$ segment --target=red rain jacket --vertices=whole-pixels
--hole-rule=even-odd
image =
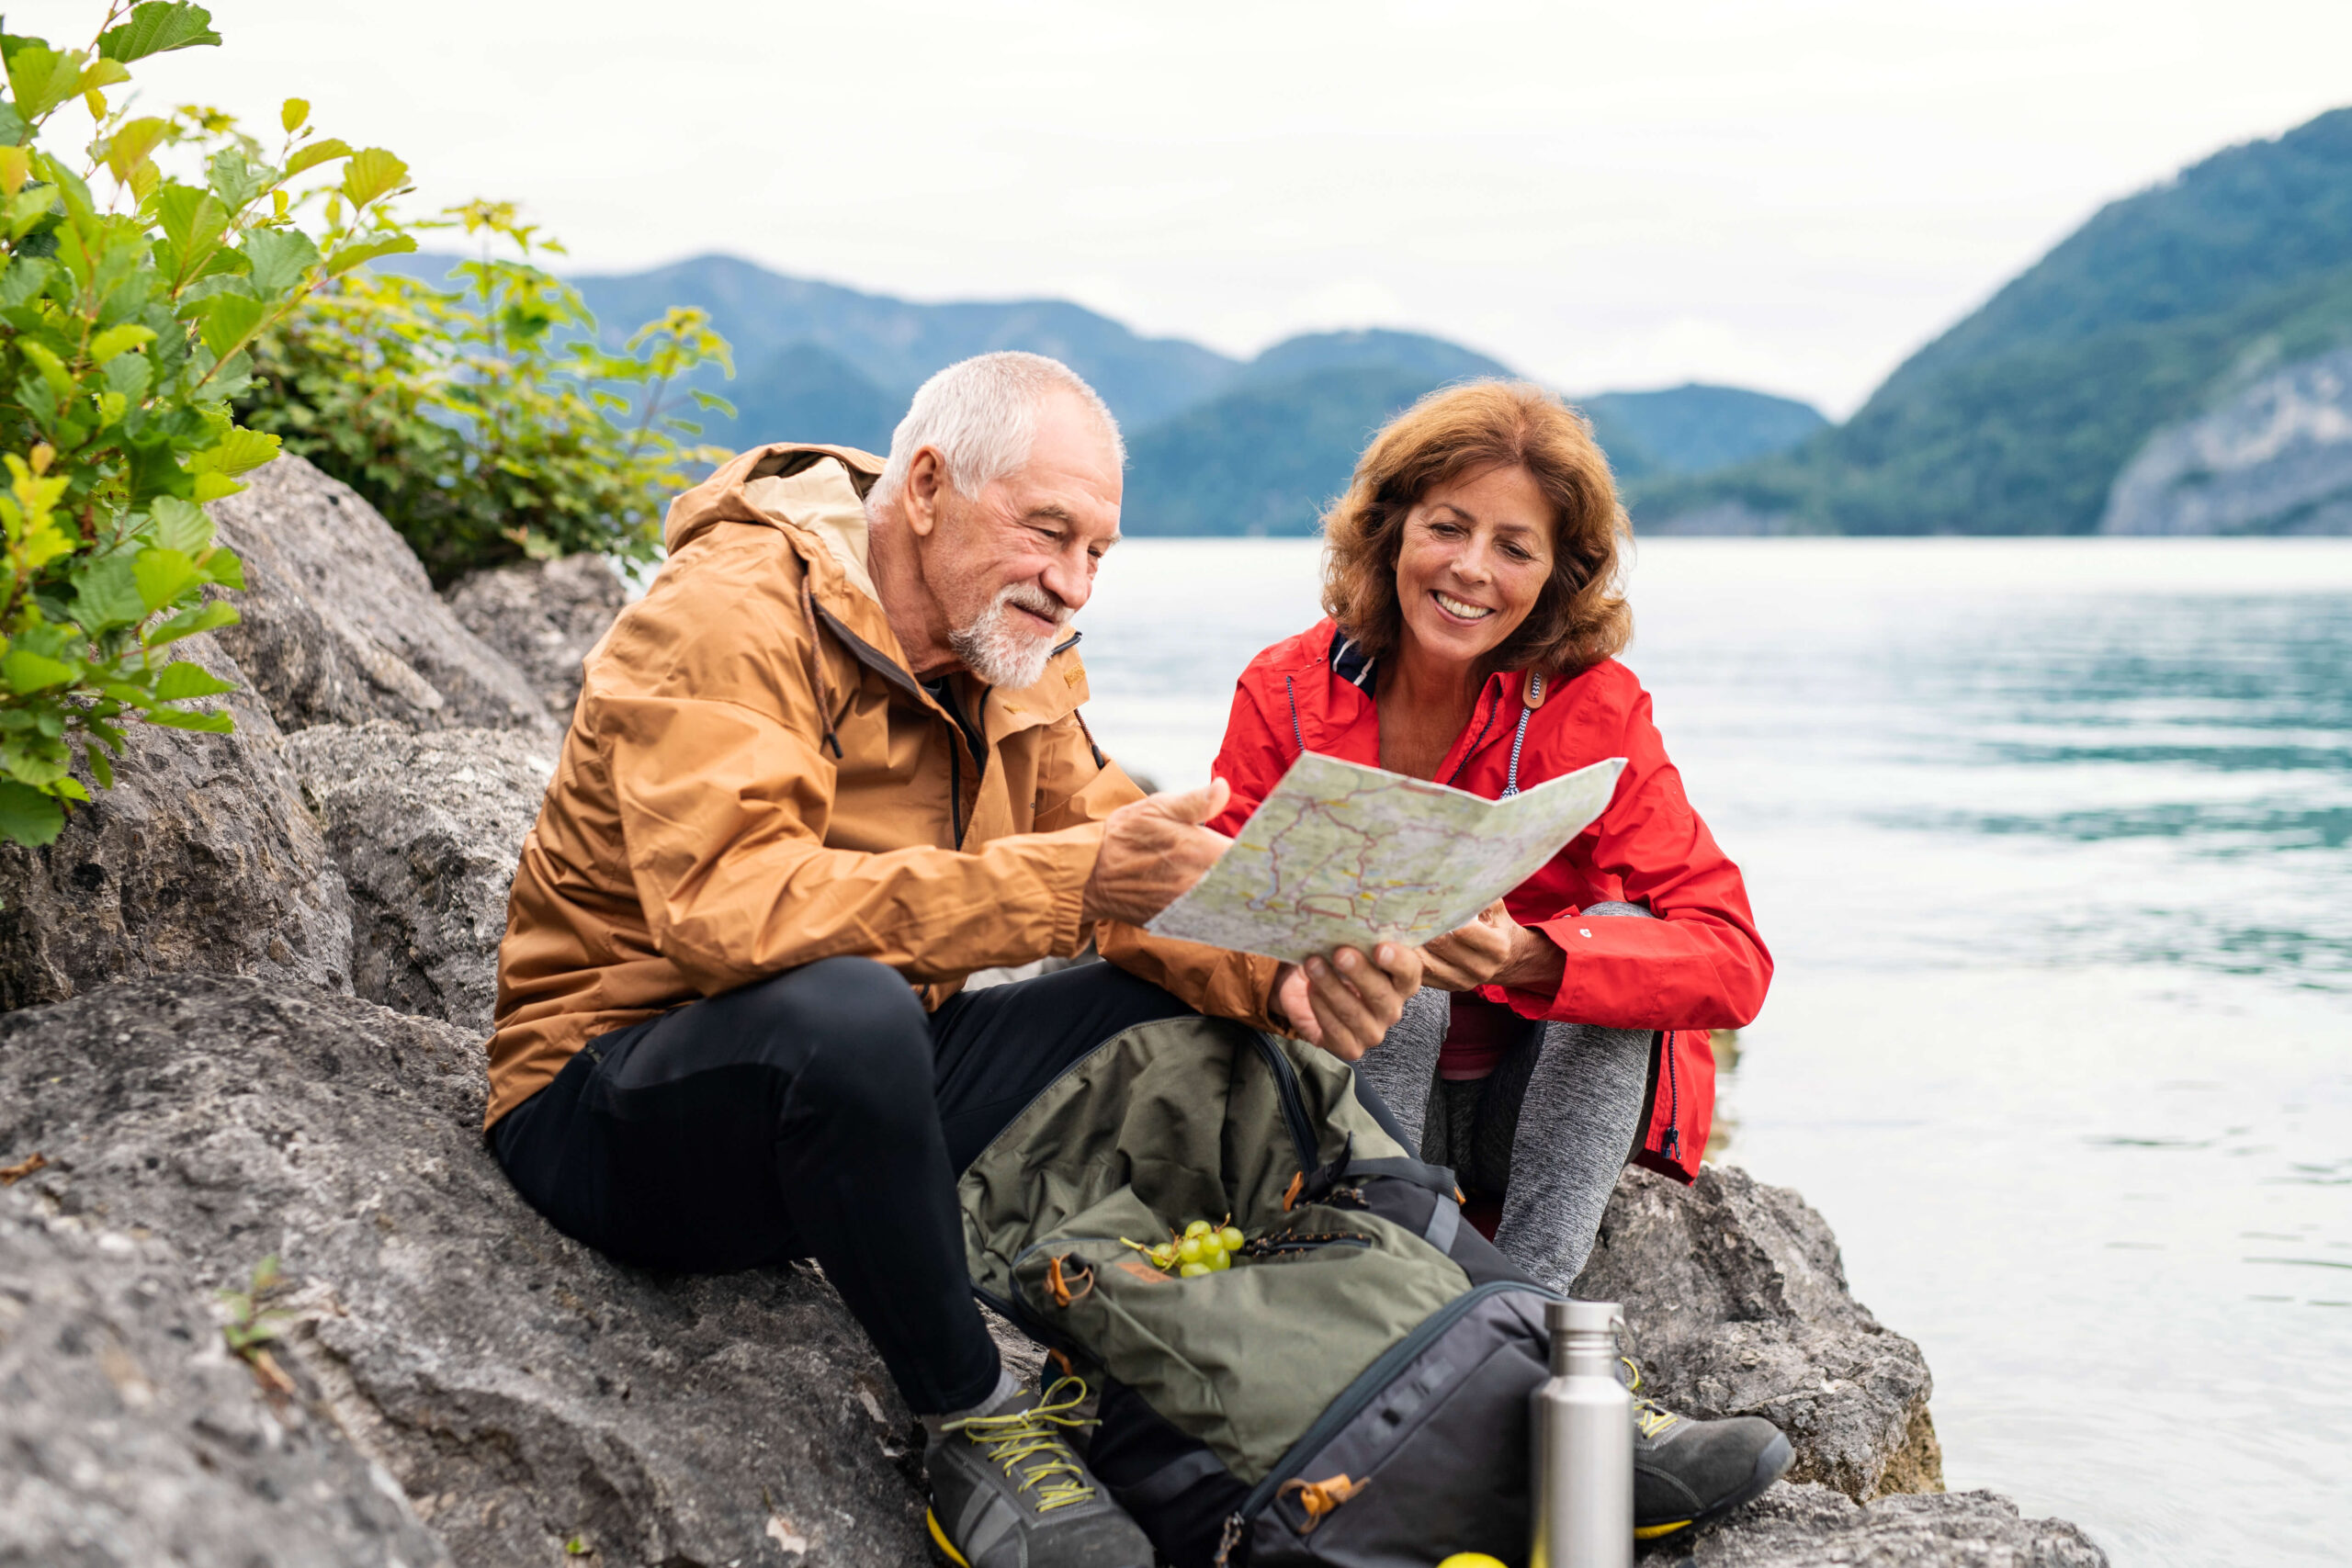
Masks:
[[[1605,813],[1504,900],[1517,921],[1545,932],[1567,955],[1557,994],[1486,987],[1479,993],[1526,1018],[1658,1032],[1642,1164],[1686,1181],[1695,1179],[1712,1123],[1714,1065],[1706,1030],[1746,1026],[1762,1006],[1772,962],[1756,930],[1741,876],[1689,804],[1650,716],[1650,699],[1626,667],[1609,660],[1564,682],[1507,672],[1487,679],[1467,727],[1438,766],[1437,781],[1492,799],[1514,779],[1522,789],[1614,756],[1628,760]],[[1232,786],[1232,802],[1212,827],[1234,834],[1304,750],[1377,767],[1379,750],[1373,662],[1328,619],[1261,652],[1241,675],[1216,772]],[[1580,908],[1612,899],[1644,904],[1658,919],[1577,920]]]

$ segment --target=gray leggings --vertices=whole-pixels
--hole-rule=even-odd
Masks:
[[[1517,1065],[1526,1077],[1510,1138],[1502,1220],[1494,1239],[1507,1257],[1542,1283],[1566,1292],[1582,1269],[1614,1185],[1634,1145],[1646,1091],[1654,1031],[1547,1023],[1532,1061]],[[1444,1086],[1436,1078],[1439,1052],[1451,1021],[1450,994],[1426,987],[1408,1000],[1399,1022],[1355,1066],[1396,1112],[1425,1159],[1463,1168],[1479,1162],[1470,1129],[1496,1112],[1491,1104],[1472,1109],[1476,1101],[1494,1098],[1476,1085]],[[1602,902],[1582,911],[1583,918],[1654,918],[1635,904]],[[1517,1085],[1497,1081],[1492,1087],[1509,1094]]]

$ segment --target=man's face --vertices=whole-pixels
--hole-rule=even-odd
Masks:
[[[944,618],[951,648],[977,679],[990,686],[1019,690],[1039,680],[1053,648],[1068,637],[1067,624],[1089,598],[1101,558],[1117,540],[1123,480],[1103,430],[1075,397],[1056,394],[1040,406],[1033,451],[1025,465],[966,499],[943,480],[928,495],[934,521],[920,548],[923,577]]]

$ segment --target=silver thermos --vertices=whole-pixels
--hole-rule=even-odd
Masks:
[[[1546,1303],[1545,1324],[1550,1338],[1550,1377],[1532,1395],[1532,1568],[1630,1568],[1633,1552],[1633,1427],[1631,1393],[1620,1379],[1614,1328],[1623,1321],[1618,1303],[1573,1301]]]

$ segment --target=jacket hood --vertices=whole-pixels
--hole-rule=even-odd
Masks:
[[[767,525],[817,545],[847,581],[871,598],[875,594],[867,565],[867,531],[861,502],[883,469],[884,460],[859,449],[836,446],[778,443],[764,445],[741,453],[673,502],[665,521],[664,544],[673,554],[718,524],[734,522]],[[840,482],[844,472],[850,483],[846,491]]]

